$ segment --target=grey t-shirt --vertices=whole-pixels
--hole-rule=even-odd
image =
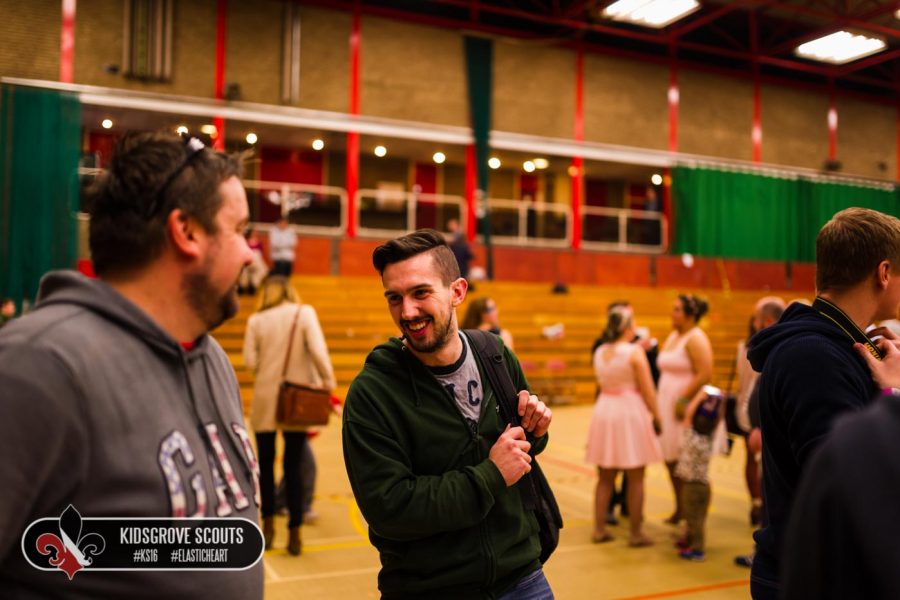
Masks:
[[[466,420],[471,423],[477,423],[480,417],[483,398],[483,388],[475,357],[465,336],[460,334],[463,345],[463,350],[459,358],[454,364],[442,367],[429,367],[431,371],[455,400],[460,411]]]

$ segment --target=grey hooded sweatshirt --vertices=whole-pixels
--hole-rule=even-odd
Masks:
[[[0,595],[4,598],[187,598],[246,599],[263,598],[262,561],[244,571],[159,571],[91,572],[89,567],[69,580],[64,573],[38,570],[26,563],[21,548],[23,531],[36,519],[59,516],[70,503],[85,517],[240,517],[257,520],[257,465],[244,424],[237,379],[223,349],[208,335],[201,336],[190,351],[168,335],[150,317],[103,282],[90,280],[74,272],[53,272],[43,278],[36,310],[0,330]]]

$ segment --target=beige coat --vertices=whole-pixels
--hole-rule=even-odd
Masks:
[[[255,432],[268,432],[276,430],[276,414],[278,390],[282,379],[282,371],[288,348],[288,340],[294,318],[299,313],[286,379],[294,383],[327,388],[333,390],[336,386],[334,373],[323,334],[314,309],[310,306],[285,302],[275,307],[253,314],[248,321],[244,343],[244,360],[246,365],[255,375],[254,395],[251,406],[250,423]]]

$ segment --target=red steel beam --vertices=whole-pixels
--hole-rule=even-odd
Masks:
[[[356,130],[347,133],[346,174],[346,187],[348,196],[347,219],[347,236],[352,239],[356,237],[356,194],[359,184],[360,142],[360,135]],[[353,5],[352,27],[350,38],[350,115],[358,115],[360,111],[360,22],[359,5],[358,0]]]
[[[60,42],[60,61],[59,80],[63,83],[73,83],[74,62],[75,28],[76,6],[76,0],[63,0],[61,9],[62,15]]]
[[[540,36],[510,28],[483,24],[473,24],[466,20],[441,17],[410,12],[400,9],[362,5],[359,9],[362,13],[432,26],[456,29],[466,29],[521,39],[544,39]],[[784,69],[804,72],[823,77],[834,77],[836,72],[825,65],[815,65],[767,56],[759,56],[760,63]],[[606,46],[594,43],[585,43],[583,47],[593,52],[647,62],[666,65],[669,60],[663,55],[655,56],[651,54]],[[679,47],[749,62],[754,58],[751,53],[715,48],[701,44],[678,41]],[[750,76],[746,71],[719,67],[693,61],[682,61],[682,65],[692,70],[714,73],[731,77],[746,79]],[[810,90],[821,91],[824,85],[795,81],[788,77],[774,76],[762,76],[762,82]],[[856,76],[849,76],[841,79],[897,93],[897,84],[879,79],[873,79]],[[351,0],[304,0],[306,5],[316,5],[336,10],[352,11],[354,4]],[[849,90],[841,90],[839,95],[883,103],[890,103],[893,107],[893,101],[877,95]],[[569,41],[559,41],[558,46],[576,49],[581,42]],[[653,37],[650,41],[654,43],[667,43],[666,39]],[[615,37],[624,30],[609,28]],[[462,0],[452,0],[458,3]]]

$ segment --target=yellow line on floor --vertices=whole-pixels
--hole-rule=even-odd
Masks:
[[[337,571],[326,573],[311,574],[294,576],[290,577],[285,577],[277,581],[268,582],[271,584],[278,584],[321,579],[325,579],[345,577],[359,575],[368,575],[378,573],[381,567],[373,567],[351,570]]]

